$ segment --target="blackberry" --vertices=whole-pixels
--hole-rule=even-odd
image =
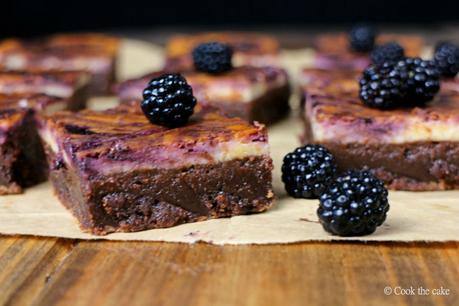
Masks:
[[[406,105],[409,106],[420,106],[433,99],[440,89],[440,75],[439,71],[433,62],[419,58],[407,58],[396,63],[396,68],[402,70],[408,70],[407,90]]]
[[[369,171],[349,171],[336,179],[320,197],[320,203],[317,212],[320,222],[325,230],[332,234],[342,236],[359,236],[371,234],[385,221],[387,213],[390,207],[387,199],[388,193],[382,181],[375,177]]]
[[[232,67],[232,49],[228,45],[216,42],[210,42],[208,43],[204,43],[199,45],[192,51],[192,55],[195,69],[199,71],[208,73],[215,74],[221,73],[230,70]]]
[[[441,76],[448,78],[454,78],[459,71],[459,47],[451,43],[447,42],[444,42],[437,45],[435,49],[434,58],[434,62],[440,72]]]
[[[334,177],[336,170],[335,160],[331,153],[325,147],[318,145],[305,145],[307,146],[297,148],[292,152],[287,154],[283,159],[282,172],[282,180],[288,194],[296,198],[318,198]]]
[[[350,45],[351,49],[357,52],[369,52],[374,48],[376,36],[376,31],[373,26],[367,25],[357,25],[352,28],[349,33],[349,37]]]
[[[371,60],[373,64],[381,65],[385,62],[396,62],[404,58],[404,50],[398,43],[394,42],[390,42],[377,47],[373,50],[370,55]]]
[[[389,109],[402,106],[407,93],[408,70],[403,67],[399,67],[394,64],[389,62],[386,62],[381,65],[372,65],[366,68],[359,83],[360,85],[360,91],[359,95],[362,102],[371,107],[383,109]]]
[[[170,128],[181,126],[186,124],[189,118],[193,114],[193,110],[196,104],[196,100],[193,94],[191,86],[187,82],[184,77],[179,74],[165,74],[157,78],[151,80],[143,92],[143,101],[141,107],[148,120],[155,124],[166,126]]]

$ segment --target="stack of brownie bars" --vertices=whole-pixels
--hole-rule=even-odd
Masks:
[[[59,199],[78,220],[82,230],[101,235],[118,231],[133,231],[174,226],[182,223],[265,211],[273,204],[272,179],[272,167],[265,124],[273,123],[288,114],[290,89],[286,72],[277,66],[279,48],[276,40],[262,35],[242,33],[222,33],[171,38],[165,66],[161,71],[111,86],[114,80],[118,42],[116,38],[92,34],[60,35],[30,42],[11,40],[0,42],[0,93],[4,93],[0,122],[2,126],[2,167],[0,182],[2,194],[21,192],[21,187],[26,187],[44,180],[48,175]],[[198,102],[193,115],[185,126],[170,128],[151,123],[141,110],[142,93],[150,80],[165,73],[181,73],[191,86]],[[190,65],[191,52],[196,45],[210,40],[222,42],[232,47],[234,68],[224,73],[210,74],[195,71]],[[105,94],[111,89],[120,97],[121,105],[104,111],[81,110],[88,96]]]
[[[33,41],[26,41],[14,39],[7,39],[0,42],[0,152],[0,194],[12,194],[22,192],[22,188],[44,181],[47,177],[48,170],[44,153],[37,131],[37,117],[42,114],[50,114],[65,109],[73,111],[85,108],[87,98],[91,95],[97,95],[106,94],[114,80],[116,55],[119,43],[118,39],[102,35],[92,34],[75,34],[73,35],[56,35]]]
[[[458,143],[459,103],[458,80],[454,79],[442,81],[440,93],[424,107],[406,108],[387,110],[370,108],[359,100],[359,80],[363,70],[369,63],[369,55],[351,51],[345,34],[320,36],[317,41],[314,67],[304,69],[301,76],[301,83],[303,90],[302,118],[304,123],[303,143],[315,143],[324,145],[334,154],[340,171],[352,169],[367,169],[384,181],[390,189],[416,191],[459,189],[459,147]],[[414,36],[380,35],[378,39],[382,42],[396,40],[404,47],[407,56],[420,56],[423,48],[422,39]]]

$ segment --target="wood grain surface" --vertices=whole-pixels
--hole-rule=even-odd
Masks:
[[[138,242],[95,242],[75,241],[51,238],[34,238],[1,236],[0,241],[0,305],[243,305],[459,305],[459,243],[435,244],[419,244],[306,243],[293,245],[249,246],[215,246],[204,244],[189,245],[185,244]],[[414,288],[416,295],[385,295],[384,287],[397,288]],[[449,289],[449,294],[443,296],[419,295],[417,291],[421,286],[426,289]]]

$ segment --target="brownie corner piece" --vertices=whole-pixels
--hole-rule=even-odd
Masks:
[[[32,109],[8,108],[2,108],[0,111],[0,121],[1,125],[0,132],[0,195],[21,193],[23,187],[27,187],[46,180],[47,172],[47,167],[46,160],[35,125],[35,121]]]
[[[123,106],[102,112],[84,111],[76,114],[63,112],[51,117],[43,117],[40,133],[44,141],[50,167],[50,177],[59,199],[77,218],[83,230],[99,235],[115,232],[128,232],[169,227],[185,223],[265,211],[272,205],[274,196],[272,190],[272,166],[265,127],[257,125],[250,125],[239,119],[222,117],[217,113],[199,110],[185,127],[169,129],[150,124],[143,114],[131,111],[130,107]]]
[[[305,130],[303,137],[303,142],[318,143],[325,146],[334,154],[340,171],[352,169],[368,169],[385,182],[389,189],[415,191],[425,191],[459,189],[459,133],[457,122],[459,122],[459,95],[451,93],[445,94],[441,92],[437,98],[423,108],[401,109],[386,111],[367,107],[358,98],[317,95],[309,96],[306,101],[304,118]]]

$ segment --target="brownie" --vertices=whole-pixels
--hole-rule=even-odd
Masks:
[[[49,113],[56,109],[64,109],[67,104],[65,100],[42,95],[10,95],[0,94],[0,195],[20,193],[23,187],[27,187],[46,180],[47,174],[47,166],[46,159],[42,145],[36,129],[36,121],[34,117],[35,112]]]
[[[51,181],[60,200],[77,218],[82,230],[99,235],[115,232],[127,232],[175,226],[179,224],[244,214],[263,212],[273,204],[272,179],[272,161],[270,157],[266,129],[259,124],[251,125],[240,119],[223,117],[212,108],[199,104],[187,126],[171,129],[151,124],[138,109],[125,105],[105,111],[84,110],[78,113],[61,112],[52,116],[44,116],[40,124],[40,134],[45,144],[49,163]]]
[[[193,63],[191,54],[193,49],[199,44],[209,42],[219,42],[227,44],[233,49],[233,65],[238,66],[243,66],[247,65],[254,66],[279,66],[279,54],[280,50],[278,41],[271,36],[247,32],[216,32],[212,33],[204,33],[193,35],[176,35],[171,37],[166,46],[166,68],[179,69],[181,70],[193,68]]]
[[[305,132],[303,136],[303,143],[318,143],[327,147],[335,156],[340,171],[357,168],[364,168],[368,169],[385,182],[390,189],[417,191],[457,189],[459,185],[459,94],[448,93],[442,93],[425,107],[419,107],[386,111],[367,107],[359,99],[350,97],[339,97],[331,95],[312,95],[306,100],[304,120],[305,124]]]
[[[242,66],[221,74],[215,75],[190,70],[181,73],[192,87],[194,95],[200,100],[221,108],[226,115],[232,117],[239,117],[249,122],[256,121],[267,124],[273,123],[286,116],[289,111],[289,105],[290,89],[287,74],[283,68]],[[143,90],[152,78],[157,77],[166,72],[172,72],[172,70],[151,73],[141,77],[120,83],[115,86],[114,90],[123,102],[129,102],[133,100],[141,101]]]
[[[119,39],[114,37],[98,34],[83,33],[81,34],[68,34],[56,35],[32,41],[28,41],[15,39],[7,39],[0,42],[0,68],[4,70],[37,71],[37,72],[50,71],[88,71],[92,76],[89,90],[92,95],[100,95],[108,93],[112,84],[115,79],[117,54],[119,46]]]
[[[316,40],[315,45],[316,54],[312,65],[316,68],[331,70],[337,69],[352,70],[364,70],[370,63],[369,55],[366,53],[355,52],[350,49],[348,35],[345,33],[338,33],[336,34],[327,34],[319,35]],[[421,37],[412,35],[388,34],[382,34],[377,36],[376,44],[378,45],[394,41],[398,42],[405,50],[405,55],[412,57],[420,56],[423,50],[424,42]]]
[[[52,71],[47,72],[0,72],[0,93],[7,94],[44,94],[64,99],[67,101],[65,109],[76,110],[85,108],[88,97],[88,92],[89,76],[86,72],[70,71],[66,72]]]

